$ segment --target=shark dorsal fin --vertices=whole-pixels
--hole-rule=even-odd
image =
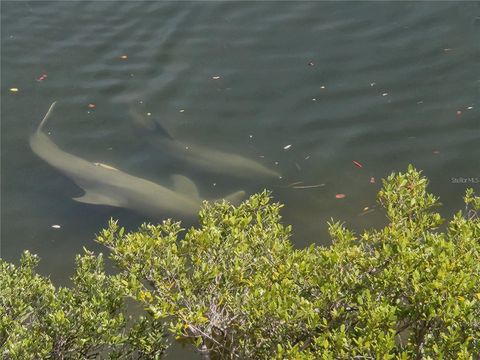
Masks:
[[[130,105],[129,112],[133,119],[134,123],[138,126],[143,128],[149,131],[152,131],[163,137],[173,141],[173,138],[166,128],[164,127],[156,121],[151,118],[150,116],[146,116],[136,108]]]
[[[193,182],[193,181],[186,177],[182,175],[174,174],[176,175],[172,175],[173,184],[174,190],[189,197],[191,197],[195,199],[200,199],[199,195],[198,190],[196,186]]]
[[[91,191],[85,191],[84,195],[80,197],[73,198],[73,200],[80,202],[89,204],[102,205],[107,205],[117,207],[121,207],[125,204],[123,204],[118,200],[110,196]]]

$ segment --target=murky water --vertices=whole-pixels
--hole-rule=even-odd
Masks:
[[[360,217],[364,207],[372,208],[381,178],[393,171],[403,171],[410,162],[431,178],[431,190],[442,197],[444,215],[461,207],[461,196],[467,186],[479,187],[480,159],[480,6],[478,2],[333,3],[307,2],[39,2],[2,2],[1,47],[1,181],[1,256],[15,262],[24,248],[42,256],[41,271],[62,284],[72,272],[74,255],[81,252],[83,246],[96,250],[105,250],[93,242],[93,237],[111,216],[134,228],[146,218],[131,210],[78,203],[71,199],[83,194],[72,180],[34,155],[27,141],[53,100],[58,106],[46,127],[51,139],[63,149],[89,161],[108,164],[130,174],[170,187],[171,174],[184,174],[196,183],[203,198],[215,198],[242,188],[251,194],[266,188],[272,190],[276,199],[285,203],[284,219],[294,225],[294,241],[299,248],[312,242],[328,244],[326,221],[332,217],[346,221],[354,229],[380,225],[385,217],[379,209]],[[189,164],[184,151],[170,151],[160,144],[169,135],[184,144],[196,144],[246,157],[281,173],[282,179],[231,173],[220,174]],[[178,214],[162,213],[148,219],[153,221]],[[147,128],[138,125],[138,116],[147,122]],[[362,169],[352,164],[353,159],[363,165]],[[335,199],[339,193],[347,195],[344,199]],[[325,186],[297,188],[321,184]]]

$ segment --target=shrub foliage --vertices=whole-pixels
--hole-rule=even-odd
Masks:
[[[439,204],[437,198],[427,192],[427,179],[410,166],[406,173],[393,174],[386,179],[378,196],[379,203],[386,211],[389,224],[382,229],[371,229],[357,235],[340,223],[332,221],[329,227],[332,243],[329,247],[315,245],[302,249],[295,249],[290,241],[291,227],[282,225],[280,213],[282,205],[272,202],[269,192],[254,195],[237,207],[224,202],[204,205],[199,215],[199,225],[186,230],[177,222],[169,220],[157,225],[144,224],[137,231],[127,232],[114,221],[97,235],[97,241],[109,248],[119,274],[112,276],[104,275],[102,258],[88,252],[77,260],[77,271],[73,287],[56,290],[48,280],[34,273],[35,258],[26,252],[19,267],[3,262],[0,275],[1,297],[0,343],[2,354],[8,358],[83,358],[81,354],[130,358],[134,355],[150,358],[162,355],[165,345],[163,325],[179,341],[190,343],[208,359],[266,359],[277,358],[306,359],[430,359],[448,358],[473,359],[480,357],[480,201],[469,189],[465,195],[466,210],[457,212],[448,223],[435,210]],[[147,315],[128,327],[124,309],[124,297],[131,297],[144,306]]]
[[[72,279],[73,284],[71,288],[62,287],[55,289],[50,280],[35,273],[39,258],[25,251],[18,267],[0,260],[0,358],[24,360],[29,359],[95,359],[100,357],[110,359],[126,358],[131,359],[158,359],[165,349],[163,325],[142,317],[135,319],[126,313],[124,293],[118,276],[107,276],[104,272],[104,262],[101,254],[96,256],[86,250],[84,256],[78,256],[76,273]]]

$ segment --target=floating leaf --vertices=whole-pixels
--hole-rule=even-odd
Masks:
[[[355,160],[352,161],[355,166],[359,168],[363,168],[363,165],[359,162]]]
[[[41,82],[45,80],[46,78],[47,80],[48,75],[45,73],[41,75],[36,78],[36,81]]]

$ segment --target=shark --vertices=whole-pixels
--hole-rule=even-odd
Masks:
[[[137,110],[131,106],[129,112],[132,117],[135,124],[161,135],[161,137],[148,137],[148,141],[155,146],[160,146],[167,149],[170,153],[186,162],[189,166],[193,166],[213,173],[238,177],[242,178],[265,177],[281,179],[281,174],[275,170],[271,169],[256,161],[237,154],[221,151],[208,147],[192,143],[187,143],[175,138],[155,121],[148,119]]]
[[[50,165],[64,174],[78,186],[84,190],[84,195],[72,199],[82,203],[111,206],[131,209],[149,216],[157,217],[161,214],[176,214],[186,217],[192,218],[197,215],[202,203],[197,187],[192,180],[182,175],[176,174],[172,176],[172,188],[155,183],[149,180],[132,175],[106,164],[95,162],[91,162],[72,154],[66,152],[56,145],[43,130],[43,129],[57,102],[53,102],[35,132],[31,135],[29,143],[32,150],[35,154]],[[230,202],[236,204],[245,196],[245,191],[239,190],[223,198]]]

